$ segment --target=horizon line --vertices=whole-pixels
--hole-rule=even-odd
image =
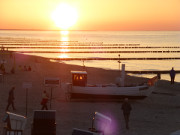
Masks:
[[[25,31],[180,31],[180,30],[50,30],[46,29],[48,30],[44,29],[0,29],[1,30],[12,30]]]

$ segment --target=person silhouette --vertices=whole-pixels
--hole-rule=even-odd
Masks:
[[[41,103],[42,107],[41,110],[45,110],[44,109],[48,110],[47,103],[49,99],[49,97],[46,91],[44,90],[43,94],[42,95],[42,99]]]
[[[8,104],[6,108],[6,111],[8,111],[10,105],[12,105],[13,110],[16,110],[14,106],[14,101],[15,97],[14,99],[14,93],[15,87],[13,86],[9,92],[8,100]]]
[[[125,118],[126,129],[129,129],[129,121],[130,113],[132,109],[131,104],[129,102],[128,98],[125,98],[122,104],[121,109],[123,110],[124,120]]]
[[[172,69],[170,71],[171,83],[172,84],[174,84],[175,76],[176,74],[174,68],[172,66]]]

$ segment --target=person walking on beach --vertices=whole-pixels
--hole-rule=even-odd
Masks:
[[[132,109],[131,105],[128,100],[128,98],[125,98],[124,102],[122,104],[121,109],[123,110],[124,120],[125,118],[126,129],[129,129],[129,119],[130,113]]]
[[[8,111],[10,105],[12,105],[13,110],[16,110],[14,106],[14,101],[15,97],[14,99],[14,93],[15,87],[13,86],[9,92],[8,100],[8,104],[6,108],[6,111]]]
[[[42,95],[42,99],[41,103],[42,107],[41,110],[45,110],[44,109],[48,110],[47,104],[49,97],[46,91],[44,90],[43,94]]]
[[[172,66],[172,69],[170,71],[171,83],[172,84],[174,84],[175,74],[176,74],[174,68]]]

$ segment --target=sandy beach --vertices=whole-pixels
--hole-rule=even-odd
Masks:
[[[7,74],[4,75],[4,82],[1,81],[0,86],[0,119],[2,120],[6,112],[5,110],[7,103],[8,93],[11,87],[15,85],[15,103],[16,111],[12,111],[10,106],[10,111],[21,115],[25,115],[26,90],[22,86],[24,82],[31,82],[33,87],[28,90],[28,107],[27,122],[24,135],[31,135],[31,125],[33,121],[33,111],[41,109],[41,104],[40,106],[42,91],[46,89],[50,94],[50,88],[44,86],[44,77],[59,77],[61,80],[61,87],[57,87],[53,89],[53,94],[52,109],[56,111],[56,121],[57,125],[56,135],[72,135],[72,128],[78,128],[86,130],[91,127],[91,123],[94,111],[96,111],[106,115],[112,118],[112,122],[111,131],[106,135],[169,135],[170,133],[180,129],[180,122],[179,118],[180,110],[180,83],[176,82],[173,86],[167,81],[160,80],[158,81],[152,94],[144,100],[130,100],[132,106],[132,110],[130,118],[130,129],[126,131],[121,107],[122,101],[116,101],[111,102],[103,101],[72,101],[70,102],[66,101],[65,90],[67,82],[71,82],[71,77],[70,70],[83,70],[83,67],[74,65],[68,65],[63,63],[53,62],[48,59],[40,57],[14,53],[15,59],[15,64],[13,59],[7,53],[0,57],[6,60],[5,66]],[[89,68],[85,68],[88,74],[88,83],[97,84],[103,83],[106,84],[115,82],[115,78],[119,75],[118,71],[100,69],[96,68]],[[126,76],[125,83],[139,83],[146,82],[148,78],[139,78],[130,76]],[[19,67],[19,65],[24,66],[31,66],[32,71],[22,71]],[[10,71],[14,64],[16,65],[15,74],[11,74]],[[3,127],[3,123],[1,120],[0,127],[0,134],[2,134]]]

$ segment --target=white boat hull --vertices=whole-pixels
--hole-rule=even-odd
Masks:
[[[113,86],[87,86],[83,87],[79,86],[72,86],[71,84],[69,91],[70,97],[73,98],[106,98],[122,98],[126,97],[135,98],[144,98],[148,96],[152,93],[153,87],[150,87],[146,85],[130,87],[119,87],[115,85]]]

